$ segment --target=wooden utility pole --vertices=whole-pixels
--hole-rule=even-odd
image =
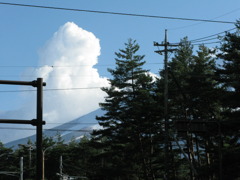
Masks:
[[[60,172],[60,180],[63,180],[63,172],[62,171],[63,167],[63,163],[62,156],[60,156],[60,164],[59,168]]]
[[[154,46],[163,46],[164,48],[164,50],[160,50],[156,51],[155,52],[161,55],[164,53],[164,120],[165,132],[164,136],[165,142],[165,179],[169,179],[169,171],[170,167],[169,162],[169,153],[170,149],[169,142],[169,126],[168,107],[168,52],[172,52],[176,50],[177,49],[168,49],[168,47],[176,46],[180,46],[177,44],[170,44],[168,41],[167,30],[165,30],[165,38],[163,43],[161,44],[154,42]]]
[[[23,157],[21,157],[20,160],[20,180],[23,180]]]

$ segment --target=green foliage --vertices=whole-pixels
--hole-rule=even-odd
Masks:
[[[116,53],[116,69],[109,69],[109,71],[113,77],[110,81],[111,87],[102,89],[109,95],[105,99],[105,103],[100,103],[101,108],[106,111],[105,115],[101,117],[97,117],[100,125],[104,127],[93,134],[97,140],[102,141],[103,151],[101,156],[104,161],[103,167],[100,171],[104,172],[105,178],[114,179],[118,178],[125,179],[143,179],[150,178],[156,175],[156,171],[154,162],[157,161],[157,157],[153,154],[157,151],[159,145],[156,136],[156,134],[160,131],[159,118],[157,118],[157,104],[153,80],[149,74],[142,67],[145,63],[143,55],[135,55],[139,49],[139,45],[134,41],[130,39],[125,45],[125,49],[120,49],[118,53]]]
[[[14,151],[10,148],[5,148],[2,142],[0,142],[0,171],[3,172],[11,172],[15,173],[20,170],[16,167],[15,166],[15,158],[13,152]],[[1,173],[0,176],[0,180],[17,180],[17,177],[10,177],[6,174],[8,173]],[[18,159],[18,163],[19,165],[19,161]]]
[[[236,178],[240,176],[238,171],[240,164],[238,160],[239,154],[239,131],[240,123],[239,119],[240,111],[240,47],[239,20],[235,26],[239,29],[234,33],[227,33],[223,38],[223,42],[220,48],[220,52],[218,56],[223,62],[217,70],[218,80],[221,84],[224,89],[221,95],[222,106],[222,110],[221,114],[224,120],[221,123],[222,142],[223,150],[222,154],[223,158],[223,174],[231,179]]]

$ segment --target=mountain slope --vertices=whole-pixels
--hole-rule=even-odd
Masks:
[[[80,117],[76,119],[50,129],[46,130],[43,131],[44,136],[49,137],[57,138],[57,135],[61,135],[61,136],[65,143],[67,143],[73,139],[79,140],[77,139],[79,139],[83,136],[88,134],[94,129],[100,128],[96,119],[96,116],[100,116],[104,114],[104,110],[98,109],[94,111]],[[27,143],[29,139],[33,142],[37,141],[36,140],[36,135],[32,135],[34,136],[31,136],[13,141],[10,142],[5,144],[6,147],[17,147],[18,144],[27,144]]]

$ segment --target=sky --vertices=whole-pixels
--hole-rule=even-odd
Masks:
[[[25,0],[0,0],[0,76],[0,80],[33,81],[40,76],[47,85],[44,89],[44,119],[48,123],[43,128],[50,128],[58,124],[67,122],[99,108],[99,102],[103,102],[106,95],[99,88],[108,86],[107,78],[111,77],[107,69],[115,67],[114,53],[123,48],[129,38],[135,39],[140,45],[139,54],[144,55],[146,63],[145,68],[156,74],[163,66],[163,57],[153,51],[159,50],[152,45],[154,41],[161,43],[164,39],[165,28],[167,29],[169,43],[176,43],[186,36],[191,40],[208,36],[234,28],[234,23],[219,23],[181,20],[179,19],[157,18],[96,13],[80,11],[72,11],[7,5],[2,3],[12,3],[73,9],[147,15],[156,16],[195,19],[205,19],[218,21],[235,22],[240,18],[240,0],[232,0],[228,3],[224,0],[204,0],[200,1],[184,0],[180,1],[172,0],[165,1],[157,0],[146,1],[142,0],[123,0],[119,1],[105,0],[93,0],[89,1],[83,0],[47,0],[43,1]],[[34,119],[36,115],[36,94],[33,87],[5,85],[0,85],[0,119]],[[0,141],[7,142],[36,133],[33,131],[11,129],[11,127],[23,127],[18,125],[0,124]],[[211,48],[219,44],[205,44]]]

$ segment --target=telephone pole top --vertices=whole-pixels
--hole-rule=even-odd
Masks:
[[[169,165],[170,167],[169,160],[169,153],[170,149],[169,142],[169,126],[168,107],[168,54],[169,52],[173,52],[178,49],[169,49],[169,47],[173,47],[180,46],[177,44],[171,44],[168,42],[167,29],[165,31],[165,35],[164,42],[161,44],[157,43],[159,42],[154,42],[154,46],[162,46],[165,48],[162,50],[153,51],[161,55],[164,53],[164,116],[165,134],[165,167],[166,179],[168,179],[169,175]]]

